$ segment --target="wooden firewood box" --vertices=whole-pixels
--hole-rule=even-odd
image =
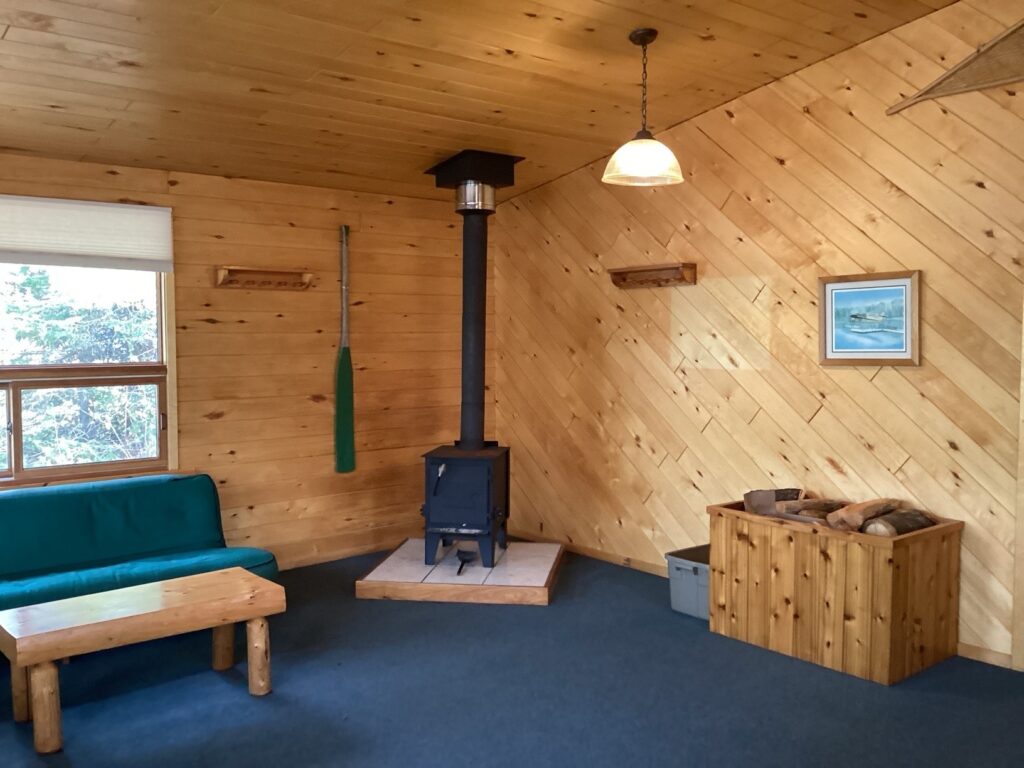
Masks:
[[[937,525],[892,538],[833,530],[825,524],[807,524],[744,512],[742,501],[709,506],[711,538],[709,602],[711,631],[888,686],[956,654],[958,641],[959,563],[962,522],[933,517]]]

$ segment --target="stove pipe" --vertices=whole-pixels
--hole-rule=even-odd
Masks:
[[[484,414],[486,331],[486,300],[488,225],[487,218],[495,211],[495,188],[514,184],[513,165],[522,158],[474,150],[464,150],[429,170],[436,178],[437,187],[456,189],[456,210],[463,218],[463,271],[461,416],[459,448],[469,451],[484,449]]]
[[[488,226],[487,217],[494,213],[494,186],[474,180],[465,180],[457,188],[456,211],[463,216],[463,269],[461,391],[461,422],[459,446],[467,450],[481,450],[484,446],[484,415],[486,328],[486,299]]]

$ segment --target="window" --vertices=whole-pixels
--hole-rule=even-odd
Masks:
[[[10,434],[11,436],[9,408],[8,404],[9,398],[8,392],[6,388],[0,387],[0,479],[10,475]]]
[[[49,216],[59,218],[61,243],[35,245],[32,232],[0,233],[0,486],[62,479],[94,477],[167,468],[167,369],[164,358],[162,302],[164,276],[153,267],[165,268],[165,263],[142,257],[128,245],[114,255],[97,253],[130,229],[127,209],[144,210],[149,217],[153,209],[135,206],[87,204],[91,215],[78,223],[95,231],[82,235],[90,253],[75,255],[66,211],[50,211]],[[5,204],[14,200],[20,211],[5,225],[18,229],[29,219],[34,227],[47,227],[47,211],[25,217],[25,201],[45,204],[66,202],[0,196],[0,225],[4,225]],[[92,219],[102,219],[106,208],[116,209],[119,219],[106,231]]]

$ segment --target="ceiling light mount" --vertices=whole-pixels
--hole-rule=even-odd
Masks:
[[[654,138],[647,125],[647,47],[657,38],[658,32],[655,28],[643,27],[632,30],[629,34],[630,42],[642,48],[641,127],[632,140],[620,147],[609,160],[602,179],[605,183],[628,186],[659,186],[682,183],[683,179],[678,162],[669,148]]]
[[[630,42],[639,46],[647,46],[654,42],[657,37],[658,33],[657,29],[644,27],[635,29],[629,33],[629,38]]]

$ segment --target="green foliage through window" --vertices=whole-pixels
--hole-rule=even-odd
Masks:
[[[0,366],[113,365],[160,362],[157,279],[153,272],[0,264]],[[20,395],[22,465],[27,469],[153,458],[159,457],[159,387],[152,383],[127,383],[114,385],[25,386]],[[0,400],[0,470],[5,470],[9,458],[5,432],[7,406]]]
[[[158,361],[157,282],[154,273],[104,269],[0,265],[0,365],[42,365],[115,364]]]
[[[156,385],[127,385],[117,386],[26,389],[22,391],[22,436],[24,465],[26,469],[153,458],[159,455],[158,393]]]

